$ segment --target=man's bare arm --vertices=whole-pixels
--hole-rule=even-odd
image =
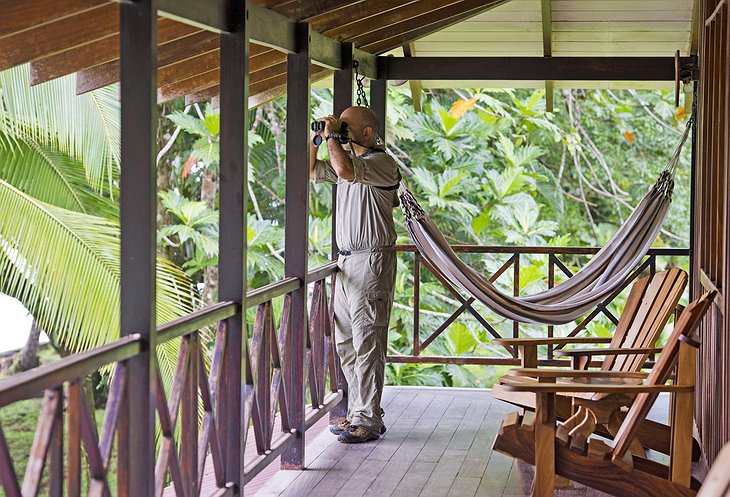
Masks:
[[[338,177],[348,181],[355,179],[354,168],[351,159],[337,140],[331,139],[327,142],[329,154],[331,164]]]

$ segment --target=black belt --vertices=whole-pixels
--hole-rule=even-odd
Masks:
[[[344,256],[348,256],[354,253],[378,252],[386,252],[393,251],[396,249],[392,246],[387,246],[383,247],[376,247],[364,249],[356,250],[339,250],[339,254]]]

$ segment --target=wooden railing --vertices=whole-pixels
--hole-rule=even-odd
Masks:
[[[226,419],[227,346],[229,341],[227,319],[245,311],[233,302],[222,302],[159,327],[157,331],[157,345],[179,338],[179,351],[171,385],[167,392],[158,365],[154,393],[160,435],[155,468],[155,495],[159,497],[170,482],[173,495],[189,497],[200,495],[205,471],[211,466],[216,486],[222,494],[235,492],[226,481],[224,457],[229,428],[237,422],[242,426],[241,448],[253,431],[257,455],[241,461],[244,483],[250,480],[302,435],[289,426],[288,418],[302,413],[308,428],[342,400],[341,379],[332,341],[333,305],[327,291],[327,279],[335,280],[336,264],[332,263],[309,273],[306,279],[289,278],[248,293],[246,307],[256,307],[256,319],[244,353],[241,389],[243,412],[232,419]],[[132,335],[96,349],[70,356],[0,382],[0,408],[21,400],[43,395],[35,436],[23,480],[18,479],[6,439],[0,426],[0,482],[7,497],[35,496],[45,492],[52,497],[65,495],[111,496],[110,477],[115,441],[117,454],[115,468],[119,495],[129,495],[123,486],[130,458],[127,441],[129,412],[127,388],[135,380],[126,374],[126,361],[140,354],[144,344],[140,336]],[[291,325],[289,315],[292,293],[311,283],[311,306],[304,364],[296,365],[296,354],[290,354],[285,345]],[[113,371],[100,432],[83,383],[84,377],[103,368],[109,368]],[[287,384],[281,371],[286,367],[305,367],[303,384]],[[286,404],[292,388],[310,391],[309,407]],[[201,343],[200,330],[211,325],[217,326],[215,342],[210,355]],[[284,304],[277,328],[271,301],[283,296]],[[81,447],[87,455],[84,464]]]
[[[171,494],[189,497],[200,495],[205,472],[213,472],[216,488],[234,493],[226,479],[225,453],[231,427],[241,423],[241,453],[250,436],[254,436],[256,454],[246,454],[241,464],[244,485],[303,435],[289,421],[295,416],[303,417],[307,429],[343,400],[343,381],[333,341],[334,296],[328,286],[333,289],[337,268],[334,262],[310,272],[305,281],[291,277],[247,293],[246,306],[257,310],[249,339],[244,343],[241,396],[242,412],[230,418],[224,406],[231,400],[226,398],[230,367],[226,362],[229,339],[228,319],[245,312],[232,302],[222,302],[157,328],[157,346],[176,339],[180,341],[173,379],[167,392],[157,363],[154,393],[160,435],[155,466],[155,496],[161,496],[166,486],[172,483]],[[140,354],[144,345],[140,336],[132,335],[96,349],[71,356],[0,382],[0,407],[43,394],[41,410],[23,481],[18,479],[4,434],[0,426],[0,479],[7,497],[39,495],[45,471],[49,496],[80,496],[84,487],[89,495],[111,495],[110,469],[113,465],[119,486],[124,484],[129,459],[127,387],[134,379],[127,376],[126,361]],[[447,357],[422,354],[447,327],[467,311],[494,336],[501,336],[494,325],[473,307],[474,299],[462,295],[445,280],[440,281],[461,305],[422,341],[420,326],[421,267],[430,268],[411,246],[399,246],[400,253],[414,253],[413,354],[388,357],[391,362],[512,365],[519,362],[512,354],[492,357]],[[509,257],[489,279],[495,281],[510,270],[515,296],[521,291],[519,276],[520,255],[547,255],[547,286],[554,286],[556,269],[569,278],[572,274],[563,258],[594,254],[595,248],[511,247],[456,247],[459,253],[505,254]],[[308,330],[303,351],[288,351],[292,295],[305,285],[310,287]],[[601,313],[616,323],[617,318],[606,308],[609,302],[644,271],[655,272],[658,256],[687,257],[687,249],[654,249],[614,294],[576,326],[570,334],[576,334]],[[83,382],[84,377],[103,368],[113,370],[102,426],[98,431]],[[201,343],[201,328],[216,326],[214,346],[210,354]],[[308,390],[306,404],[294,405],[288,400],[295,389]],[[291,383],[287,368],[302,369],[300,384]],[[281,315],[275,316],[273,301],[283,298]],[[509,325],[513,336],[520,335],[520,324]],[[554,363],[552,349],[541,362]],[[117,454],[115,466],[112,462],[115,443]],[[553,334],[553,327],[547,327],[548,336]],[[120,486],[118,494],[128,494]]]
[[[408,355],[389,355],[387,361],[394,363],[426,363],[494,365],[520,365],[515,350],[505,349],[507,354],[490,356],[446,356],[425,354],[427,348],[455,321],[465,313],[469,314],[494,338],[506,338],[493,323],[475,308],[475,299],[461,292],[430,266],[429,262],[420,256],[414,245],[401,245],[396,248],[399,253],[413,253],[413,312],[412,353]],[[556,285],[556,270],[569,279],[573,274],[564,259],[568,257],[589,256],[598,252],[598,247],[519,247],[462,245],[452,247],[458,254],[504,254],[509,258],[488,278],[493,284],[510,271],[512,275],[512,293],[516,296],[521,295],[520,274],[520,256],[547,256],[545,280],[549,289]],[[428,270],[460,305],[422,340],[421,302],[422,268]],[[652,248],[637,269],[629,274],[620,287],[569,331],[568,336],[575,336],[597,317],[603,315],[616,325],[618,319],[608,308],[609,304],[626,288],[644,272],[656,273],[658,257],[673,257],[688,258],[688,249],[664,248]],[[556,347],[547,347],[545,358],[541,358],[540,364],[548,365],[565,364],[554,359],[553,354]],[[510,328],[512,337],[520,337],[520,323],[512,321]],[[554,326],[546,326],[546,336],[554,337]]]

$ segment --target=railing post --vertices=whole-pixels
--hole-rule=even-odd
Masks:
[[[414,314],[413,345],[413,352],[414,356],[418,356],[420,353],[420,280],[421,256],[417,249],[414,252],[414,294],[413,298]]]
[[[239,496],[243,491],[243,431],[244,407],[241,400],[241,390],[243,351],[246,344],[245,307],[246,283],[246,205],[247,157],[248,75],[249,47],[244,8],[245,2],[231,2],[231,8],[240,10],[231,14],[230,19],[240,20],[230,33],[220,33],[220,156],[219,300],[241,303],[240,312],[228,319],[225,325],[227,337],[224,355],[219,406],[225,407],[225,414],[219,410],[219,424],[225,463],[225,482],[237,485]]]
[[[154,0],[140,0],[120,4],[121,180],[120,200],[121,244],[120,278],[121,282],[121,336],[139,333],[144,341],[143,352],[128,361],[129,375],[135,380],[127,385],[127,408],[122,415],[127,428],[126,452],[119,455],[126,460],[126,486],[121,482],[121,497],[154,495],[155,388],[154,373],[155,330],[156,210],[155,132],[157,115],[156,108],[156,83],[157,45],[156,40],[157,12]]]
[[[310,34],[309,23],[299,23],[295,31],[297,52],[287,56],[287,126],[286,149],[286,211],[285,234],[285,277],[296,277],[302,281],[302,286],[292,293],[291,326],[286,345],[286,360],[287,395],[290,427],[298,431],[296,440],[281,456],[282,469],[303,469],[305,460],[305,383],[304,379],[305,349],[307,330],[307,311],[306,306],[307,288],[304,284],[307,275],[308,245],[308,197],[309,175],[309,131],[310,111],[309,106],[311,74],[310,69],[311,60],[309,52]]]
[[[343,68],[334,72],[333,104],[334,114],[339,116],[346,108],[352,106],[353,88],[353,43],[341,43]],[[337,375],[337,388],[343,391],[343,399],[330,412],[330,422],[339,422],[347,417],[347,400],[348,386],[341,369],[339,357],[335,351],[334,356]],[[336,207],[337,187],[333,184],[332,189],[332,259],[336,259],[338,250],[336,239],[337,228],[336,217]],[[331,289],[333,300],[335,291],[334,283]],[[333,328],[331,337],[334,343],[335,332]]]

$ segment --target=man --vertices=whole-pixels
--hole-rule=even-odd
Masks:
[[[396,238],[392,211],[398,204],[397,189],[401,178],[395,162],[377,142],[379,124],[375,113],[367,107],[350,107],[341,114],[340,119],[330,115],[320,120],[325,122],[324,135],[329,156],[329,161],[316,160],[316,148],[312,143],[310,153],[310,177],[316,181],[337,184],[336,237],[339,248],[337,284],[335,290],[335,340],[343,371],[349,387],[347,419],[329,428],[344,443],[360,443],[377,439],[385,432],[380,405],[383,387],[388,326],[393,298],[396,264],[394,245]],[[343,145],[337,138],[343,122],[347,124],[350,142]]]

